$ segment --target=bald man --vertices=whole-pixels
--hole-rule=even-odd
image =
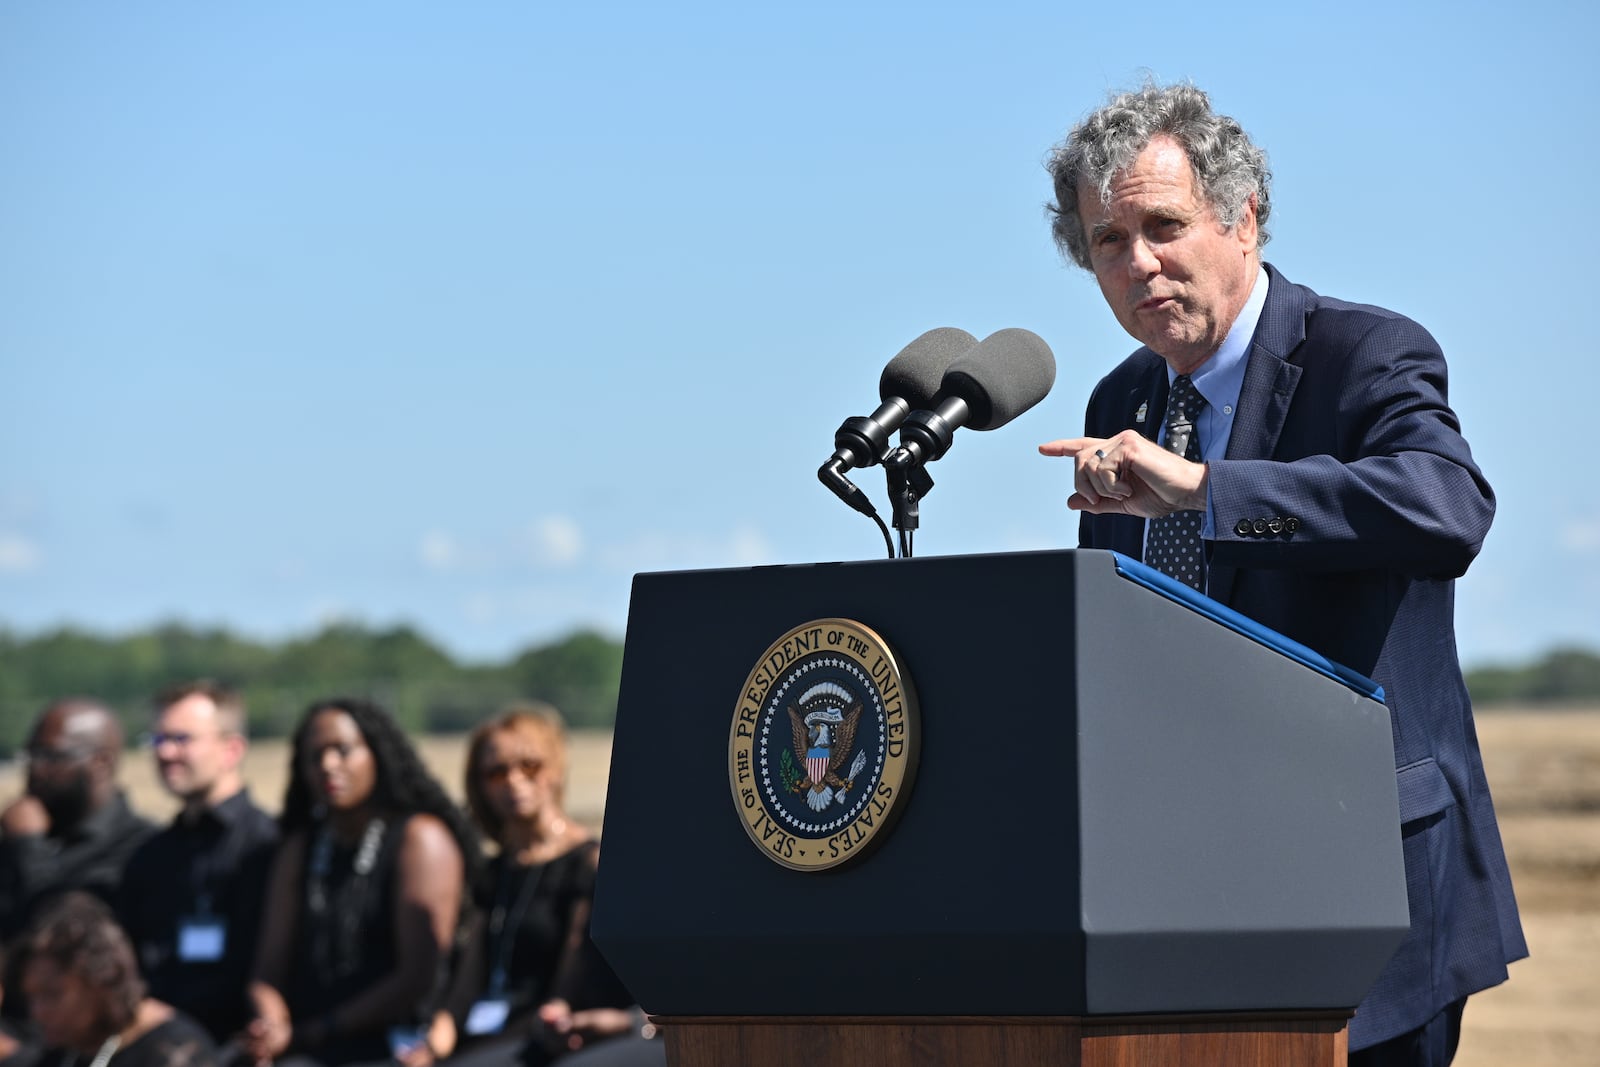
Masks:
[[[155,829],[152,824],[132,813],[115,781],[124,734],[115,715],[101,703],[75,697],[51,704],[37,720],[24,753],[27,763],[26,791],[0,812],[0,939],[9,939],[24,927],[38,905],[49,897],[71,889],[87,890],[109,901],[113,897],[129,857]]]

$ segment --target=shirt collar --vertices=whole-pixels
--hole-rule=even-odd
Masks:
[[[1247,300],[1218,350],[1190,376],[1194,387],[1213,410],[1232,410],[1237,404],[1248,360],[1248,351],[1266,301],[1269,282],[1264,266],[1260,265]],[[1177,374],[1168,366],[1169,388]]]
[[[200,815],[191,820],[186,821],[185,814],[181,809],[174,819],[175,825],[186,826],[195,826],[206,820],[213,820],[225,829],[237,823],[251,806],[247,787],[243,787],[216,805],[205,808]]]

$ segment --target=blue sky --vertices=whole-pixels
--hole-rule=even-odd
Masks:
[[[1591,52],[1600,19],[1588,4],[1351,4],[1294,13],[1251,5],[878,4],[86,3],[13,0],[0,6],[0,625],[25,634],[67,622],[113,632],[172,618],[279,638],[337,619],[413,623],[460,655],[486,660],[589,624],[620,635],[635,571],[868,558],[882,552],[874,527],[814,481],[840,420],[872,409],[880,366],[926,328],[1031,328],[1054,348],[1059,372],[1052,396],[1002,430],[963,434],[937,468],[917,544],[921,556],[1072,546],[1067,465],[1036,456],[1036,442],[1077,433],[1093,382],[1131,348],[1087,275],[1061,264],[1047,236],[1043,155],[1104,93],[1154,77],[1195,80],[1268,149],[1275,176],[1270,260],[1295,282],[1409,313],[1436,334],[1452,364],[1452,400],[1501,504],[1486,549],[1458,588],[1458,634],[1467,663],[1508,660],[1600,636],[1600,503],[1587,410],[1595,307],[1569,209],[1593,199],[1600,128]],[[886,511],[881,481],[857,478]]]

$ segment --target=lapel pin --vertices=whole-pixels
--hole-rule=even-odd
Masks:
[[[1145,422],[1148,414],[1148,400],[1140,405],[1135,414],[1135,422],[1141,424]]]

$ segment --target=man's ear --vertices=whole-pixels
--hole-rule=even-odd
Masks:
[[[1257,207],[1257,198],[1256,194],[1251,194],[1246,203],[1234,228],[1235,232],[1246,251],[1254,250],[1258,244],[1258,229],[1256,213]]]

